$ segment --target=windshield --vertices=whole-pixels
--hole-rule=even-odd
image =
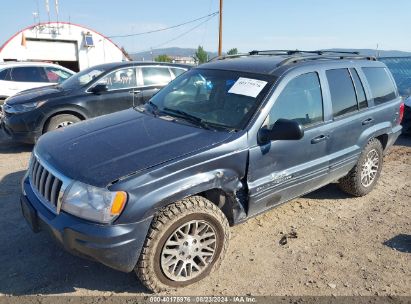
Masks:
[[[87,69],[74,75],[62,83],[61,82],[61,87],[65,89],[67,89],[78,88],[88,84],[89,83],[105,71],[104,69],[100,68],[96,68],[92,67],[92,68]]]
[[[273,76],[230,71],[198,69],[194,69],[185,73],[156,94],[145,107],[150,108],[154,113],[165,114],[179,118],[188,118],[192,122],[200,124],[238,130],[244,128],[268,91],[274,79]]]

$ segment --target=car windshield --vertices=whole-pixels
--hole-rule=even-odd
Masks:
[[[69,89],[78,88],[88,84],[89,83],[105,71],[104,69],[100,68],[92,68],[94,67],[87,69],[74,75],[62,83],[61,84],[60,86],[65,89]]]
[[[273,81],[275,80],[273,76],[239,72],[218,70],[194,69],[185,73],[172,82],[152,98],[145,108],[160,116],[162,114],[187,120],[197,125],[234,130],[244,129],[246,125],[268,91]]]

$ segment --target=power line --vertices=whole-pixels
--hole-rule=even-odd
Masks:
[[[203,16],[199,18],[194,19],[186,22],[169,27],[164,28],[160,29],[137,33],[124,35],[118,35],[108,36],[108,38],[123,38],[136,36],[154,33],[164,31],[175,28],[180,27],[206,18],[210,18],[205,21],[207,21],[218,14],[220,13],[217,10],[216,12]]]
[[[184,36],[193,31],[202,25],[210,20],[214,17],[218,15],[218,12],[209,15],[208,19],[207,19],[193,27],[177,36],[160,44],[154,46],[149,49],[138,51],[134,51],[135,53],[138,52],[142,52],[151,50],[151,49],[160,47],[176,40]]]

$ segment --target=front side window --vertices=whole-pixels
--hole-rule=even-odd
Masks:
[[[243,129],[246,125],[261,103],[275,79],[273,76],[231,71],[198,69],[193,69],[183,74],[157,93],[145,107],[147,110],[184,119],[188,120],[193,123],[209,125],[213,127],[227,129]]]
[[[66,80],[72,75],[66,71],[63,70],[58,68],[52,67],[45,67],[46,74],[49,82],[54,83],[61,83]]]
[[[141,70],[142,70],[143,82],[145,86],[162,84],[166,84],[171,81],[171,75],[169,69],[165,67],[142,67]]]
[[[323,121],[323,103],[321,89],[318,74],[314,72],[298,76],[290,81],[278,97],[266,120],[265,127],[266,125],[270,129],[279,118],[293,120],[299,123],[303,126],[308,126]]]
[[[111,73],[99,80],[97,84],[104,84],[106,85],[108,90],[118,90],[136,87],[137,85],[136,80],[135,69],[133,68],[127,68],[119,70],[118,70]]]
[[[43,68],[37,67],[17,67],[12,69],[12,71],[11,75],[12,81],[21,82],[49,82]]]
[[[357,101],[356,95],[352,80],[348,69],[335,69],[326,71],[326,74],[330,90],[332,103],[333,113],[334,117],[336,117],[349,113],[353,112],[358,110]]]
[[[396,94],[394,86],[385,68],[370,68],[362,68],[365,75],[369,84],[374,100],[375,105],[381,104],[387,102],[396,98]]]

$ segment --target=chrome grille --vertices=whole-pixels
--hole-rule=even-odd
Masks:
[[[46,169],[37,159],[36,157],[33,157],[31,165],[30,174],[31,181],[32,185],[47,203],[50,203],[53,207],[57,208],[58,204],[59,195],[63,182]]]

